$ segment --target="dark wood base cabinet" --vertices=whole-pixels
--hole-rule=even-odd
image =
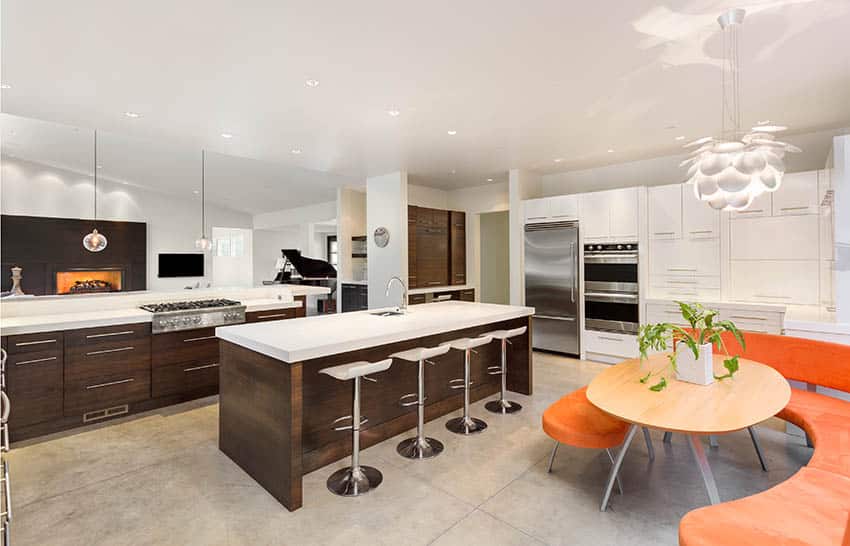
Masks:
[[[217,394],[219,386],[219,342],[212,328],[190,330],[152,335],[150,322],[112,326],[12,336],[2,339],[8,351],[7,370],[7,389],[12,409],[10,413],[10,437],[13,442]],[[247,313],[248,322],[304,317],[304,307]]]
[[[222,342],[219,447],[290,511],[302,506],[301,476],[351,454],[351,432],[334,431],[334,420],[351,414],[353,393],[351,381],[339,381],[318,372],[322,368],[360,360],[374,361],[386,358],[389,354],[419,346],[433,346],[451,339],[477,336],[492,330],[530,326],[530,318],[520,318],[301,362],[285,363],[228,342]],[[416,407],[402,407],[398,399],[404,394],[416,391],[418,378],[416,365],[397,361],[385,372],[374,376],[378,383],[363,382],[361,387],[362,415],[369,421],[361,430],[360,448],[364,449],[416,426]],[[463,392],[451,389],[449,381],[463,376],[463,354],[457,350],[434,359],[426,371],[426,420],[434,420],[463,406]],[[509,368],[506,384],[510,390],[530,395],[532,386],[531,342],[529,333],[514,339],[508,350]],[[471,361],[472,401],[498,392],[501,378],[487,374],[487,367],[500,363],[500,344],[492,343],[478,349]],[[499,417],[482,415],[485,420]]]

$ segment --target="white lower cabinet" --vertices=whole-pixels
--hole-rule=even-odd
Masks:
[[[639,356],[639,352],[637,340],[637,336],[633,335],[585,330],[583,338],[584,348],[587,359],[597,361],[609,363],[616,363],[622,360]]]
[[[772,309],[768,306],[728,303],[720,303],[702,302],[706,308],[717,310],[719,320],[730,320],[742,331],[776,334],[778,335],[782,333],[784,318],[784,311],[779,309]],[[680,325],[686,324],[677,305],[672,301],[651,301],[646,303],[646,322],[651,324],[665,322]]]
[[[818,303],[819,296],[818,291],[820,269],[818,260],[782,261],[732,261],[730,267],[731,299],[744,301],[783,304],[813,305]]]

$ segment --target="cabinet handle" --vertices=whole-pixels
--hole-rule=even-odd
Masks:
[[[667,281],[670,284],[677,284],[692,285],[696,285],[698,281],[678,280],[671,279]]]
[[[45,340],[34,341],[24,342],[16,342],[16,346],[18,347],[35,345],[42,344],[51,343],[55,343],[58,341],[55,339],[49,339]]]
[[[90,339],[115,336],[131,334],[135,333],[133,330],[127,330],[129,331],[124,331],[108,333],[94,334],[86,335],[86,339]]]
[[[736,211],[739,214],[748,214],[764,212],[764,210],[762,209],[748,209],[750,210]]]
[[[622,340],[618,338],[607,337],[605,336],[597,336],[598,339],[603,340],[618,342],[621,342]]]
[[[764,321],[768,320],[767,318],[763,317],[757,317],[741,316],[737,316],[733,315],[729,318],[744,320],[755,320]]]
[[[57,356],[48,357],[42,358],[23,361],[17,362],[14,364],[17,366],[23,365],[32,364],[57,360]]]
[[[673,235],[676,233],[674,232],[654,232],[654,235]]]
[[[86,386],[86,390],[96,389],[111,386],[128,383],[135,381],[134,377],[121,380],[98,384]]]
[[[259,319],[274,318],[281,317],[285,317],[289,315],[286,313],[280,313],[278,314],[259,315],[255,318]],[[214,336],[209,336],[212,337],[216,337]]]
[[[809,209],[809,207],[807,206],[798,206],[794,207],[781,207],[780,210],[784,211],[805,210]]]
[[[129,346],[125,347],[111,349],[107,349],[88,352],[87,351],[86,356],[91,356],[110,353],[127,351],[134,350],[134,346]]]
[[[186,368],[182,371],[187,372],[188,372],[206,369],[217,367],[219,366],[219,363],[213,363],[211,364]]]
[[[459,274],[455,274],[455,277],[465,277],[465,274],[457,273]]]
[[[429,281],[427,284],[430,286],[439,286],[441,283],[441,281]]]
[[[215,334],[210,336],[205,336],[192,338],[188,338],[183,340],[185,342],[193,342],[212,339],[216,338]]]
[[[545,216],[529,216],[525,219],[529,220],[544,219],[548,218]]]
[[[764,298],[775,299],[791,299],[791,297],[789,296],[777,296],[771,295],[755,294],[754,297]]]
[[[692,230],[688,232],[692,234],[709,234],[715,232],[712,230]]]
[[[682,271],[689,272],[693,271],[694,272],[698,270],[695,268],[675,267],[671,267],[673,268],[667,268],[667,271]]]

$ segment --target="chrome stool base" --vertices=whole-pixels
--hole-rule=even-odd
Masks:
[[[367,493],[381,484],[383,478],[381,472],[373,467],[361,465],[355,473],[352,467],[345,467],[333,473],[327,480],[327,487],[331,492],[340,496],[349,497],[353,497]]]
[[[433,438],[424,438],[420,440],[417,436],[400,442],[397,447],[398,454],[409,459],[425,459],[435,457],[444,451],[444,446],[440,441]]]
[[[446,422],[446,428],[450,431],[458,434],[469,435],[479,433],[487,428],[487,423],[480,419],[469,417],[457,417]]]
[[[496,400],[485,403],[485,408],[489,411],[495,413],[508,414],[515,413],[521,410],[522,407],[519,403],[506,400]]]

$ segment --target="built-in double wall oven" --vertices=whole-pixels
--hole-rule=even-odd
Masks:
[[[633,334],[638,333],[639,321],[638,248],[638,243],[613,243],[601,244],[595,243],[584,245],[584,294],[585,328],[591,330]]]

